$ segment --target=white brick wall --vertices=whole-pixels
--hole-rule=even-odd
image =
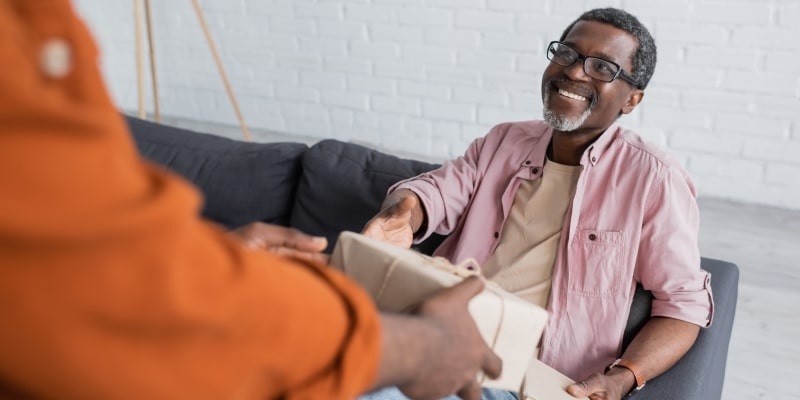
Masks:
[[[584,9],[600,6],[624,7],[639,16],[651,29],[659,45],[659,66],[643,103],[634,113],[621,119],[622,124],[639,131],[646,138],[670,149],[690,170],[702,195],[800,209],[800,39],[800,5],[792,0],[215,0],[201,1],[249,125],[254,128],[364,142],[389,151],[406,152],[437,161],[460,155],[470,141],[494,125],[503,121],[541,118],[540,77],[546,63],[542,48]],[[232,124],[236,122],[189,0],[152,2],[162,113],[176,117]],[[76,0],[78,8],[100,41],[104,71],[113,96],[122,108],[131,112],[137,106],[132,1]]]

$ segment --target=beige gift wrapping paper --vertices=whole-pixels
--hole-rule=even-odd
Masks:
[[[430,257],[409,249],[405,249],[351,232],[343,232],[339,237],[330,260],[331,264],[362,285],[375,301],[378,308],[385,311],[404,312],[412,309],[423,300],[445,288],[456,284],[468,276],[479,274],[464,267],[454,266],[443,259]],[[547,318],[546,311],[511,294],[488,282],[485,290],[470,301],[469,310],[486,342],[503,361],[503,373],[499,379],[493,380],[483,377],[481,383],[485,387],[519,391],[525,378],[526,371],[535,351]]]

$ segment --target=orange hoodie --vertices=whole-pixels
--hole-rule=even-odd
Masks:
[[[352,398],[375,380],[380,348],[379,317],[368,297],[352,283],[328,269],[241,248],[222,231],[197,217],[200,199],[196,191],[176,177],[144,163],[137,154],[123,122],[105,90],[97,65],[98,55],[94,43],[66,0],[0,0],[0,259],[0,397],[87,399],[244,399],[256,398],[319,399]]]

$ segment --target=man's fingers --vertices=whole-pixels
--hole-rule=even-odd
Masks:
[[[485,284],[478,276],[472,276],[465,279],[458,284],[448,289],[449,295],[452,296],[459,301],[466,303],[475,296],[483,291]]]
[[[486,356],[483,363],[481,367],[483,371],[486,376],[492,379],[496,379],[500,377],[502,370],[502,359],[498,356],[487,346],[486,349]]]
[[[480,386],[477,381],[473,380],[460,390],[457,394],[461,399],[466,400],[481,400],[482,396],[482,391]]]
[[[583,381],[577,382],[567,387],[567,392],[574,397],[579,398],[586,397],[598,391],[603,390],[603,386],[599,379],[593,374],[591,377]]]

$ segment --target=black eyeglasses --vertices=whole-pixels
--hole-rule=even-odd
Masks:
[[[589,76],[603,82],[612,82],[618,77],[628,82],[638,88],[639,86],[636,80],[628,74],[616,63],[600,58],[589,56],[584,56],[568,45],[557,41],[551,41],[548,47],[547,54],[548,60],[563,67],[569,67],[579,60],[583,60],[583,70]]]

